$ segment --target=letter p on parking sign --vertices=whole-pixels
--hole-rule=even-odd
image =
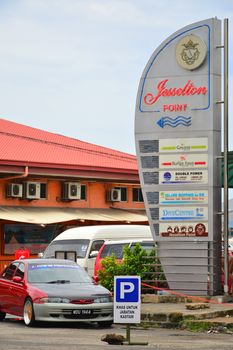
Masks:
[[[141,280],[139,276],[115,276],[114,279],[114,323],[140,323],[141,301]]]
[[[136,298],[139,296],[135,295],[135,292],[136,288],[134,283],[132,282],[128,282],[122,281],[124,282],[120,283],[120,298],[118,294],[118,301],[125,300],[126,295],[130,294],[130,297],[134,299],[135,296]],[[137,301],[139,300],[135,300]]]

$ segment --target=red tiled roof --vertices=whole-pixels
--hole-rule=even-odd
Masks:
[[[3,119],[0,119],[0,163],[13,162],[22,163],[22,165],[28,165],[33,166],[33,164],[42,165],[49,168],[55,165],[61,167],[70,166],[73,168],[83,167],[98,168],[102,168],[102,170],[116,169],[117,172],[120,169],[135,173],[138,169],[135,155],[129,154],[75,139],[34,128]]]

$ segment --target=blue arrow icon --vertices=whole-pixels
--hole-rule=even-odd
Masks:
[[[173,118],[166,116],[162,117],[161,118],[161,119],[157,121],[157,124],[162,128],[164,128],[166,125],[171,127],[174,128],[180,125],[186,126],[187,127],[191,125],[191,115],[190,117],[178,116],[175,118]]]
[[[157,124],[162,128],[164,128],[164,124],[163,117],[161,119],[157,121]]]

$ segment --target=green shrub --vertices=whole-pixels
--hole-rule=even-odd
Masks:
[[[117,262],[117,261],[114,255],[104,258],[101,263],[103,268],[103,269],[98,271],[99,283],[111,291],[113,291],[114,287],[114,276],[117,275],[126,275],[124,272],[124,267],[121,263]]]

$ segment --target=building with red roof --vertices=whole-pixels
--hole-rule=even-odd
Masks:
[[[8,260],[12,260],[15,250],[23,246],[29,248],[32,255],[44,250],[48,243],[59,233],[68,227],[84,225],[102,224],[133,223],[148,224],[140,186],[136,156],[64,136],[27,126],[0,118],[0,198],[1,202],[0,211],[0,269]]]

